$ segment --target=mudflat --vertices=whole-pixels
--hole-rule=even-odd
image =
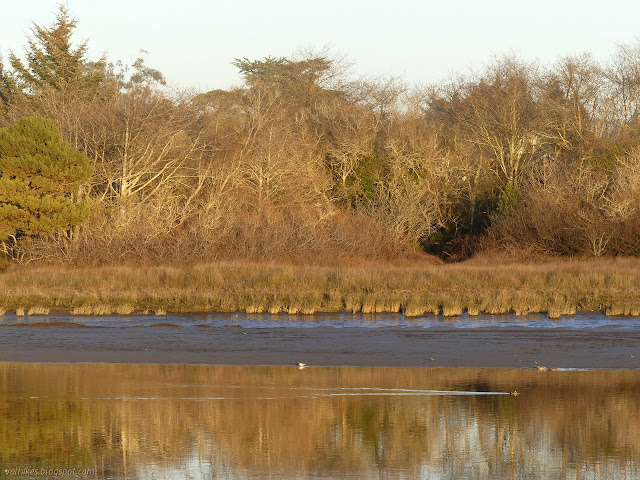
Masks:
[[[0,361],[33,362],[85,362],[244,365],[292,365],[301,360],[310,366],[468,367],[487,368],[536,368],[537,364],[553,368],[608,368],[640,369],[640,324],[632,320],[608,321],[591,328],[584,328],[585,322],[550,323],[550,327],[539,321],[539,326],[521,326],[514,322],[481,321],[466,325],[437,322],[414,325],[346,323],[336,327],[327,322],[312,326],[275,326],[258,322],[244,321],[238,324],[174,321],[168,317],[166,321],[137,325],[130,323],[124,325],[57,321],[20,324],[3,323],[0,327]]]

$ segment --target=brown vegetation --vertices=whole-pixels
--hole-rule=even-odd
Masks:
[[[621,46],[609,63],[600,64],[588,55],[567,57],[548,69],[510,57],[496,58],[485,71],[419,90],[392,80],[356,79],[335,60],[320,55],[235,61],[244,82],[237,88],[197,94],[168,91],[161,73],[138,61],[128,69],[85,59],[86,44],[71,48],[75,22],[63,6],[50,29],[36,26],[26,62],[9,54],[11,70],[0,65],[0,125],[10,125],[26,115],[52,118],[68,142],[91,159],[95,174],[77,195],[92,200],[92,215],[81,228],[50,237],[22,236],[12,258],[27,262],[42,259],[80,265],[135,263],[176,264],[209,262],[221,259],[281,260],[306,259],[314,262],[338,256],[377,259],[400,258],[424,249],[450,260],[470,257],[479,247],[551,255],[639,255],[640,125],[636,111],[640,105],[639,46]]]
[[[583,310],[601,311],[610,315],[640,315],[640,259],[520,263],[480,258],[471,261],[454,264],[435,263],[431,260],[392,263],[352,262],[347,266],[324,266],[238,262],[221,262],[190,267],[95,267],[73,268],[34,265],[10,268],[0,275],[0,308],[22,314],[42,314],[49,310],[64,310],[76,315],[90,315],[181,312],[227,312],[309,314],[320,312],[360,312],[365,313],[402,312],[409,317],[431,314],[454,316],[467,312],[471,315],[513,313],[520,315],[545,311],[553,318]]]

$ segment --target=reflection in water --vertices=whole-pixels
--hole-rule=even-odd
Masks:
[[[540,373],[533,370],[358,368],[236,367],[91,364],[38,364],[0,363],[0,465],[4,468],[96,468],[97,478],[592,478],[638,478],[640,467],[640,371],[571,371]]]

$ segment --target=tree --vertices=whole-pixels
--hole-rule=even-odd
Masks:
[[[536,158],[542,156],[546,145],[556,140],[556,133],[553,119],[546,116],[541,107],[538,74],[535,67],[530,67],[513,58],[508,57],[491,66],[485,75],[477,79],[465,80],[433,95],[430,101],[430,113],[450,132],[449,137],[453,136],[473,146],[481,156],[490,159],[493,172],[502,183],[517,186]]]
[[[251,61],[247,59],[236,59],[233,63],[239,70],[249,88],[267,88],[272,89],[282,96],[286,103],[298,104],[311,101],[323,92],[327,86],[333,74],[332,69],[332,61],[323,57],[311,57],[296,61],[285,58],[277,58],[267,57],[261,60]]]
[[[67,231],[83,222],[89,215],[89,202],[78,200],[77,193],[82,184],[92,175],[92,169],[86,156],[72,149],[68,143],[61,140],[56,126],[51,120],[34,117],[28,117],[22,119],[12,126],[0,130],[0,237],[5,253],[9,253],[10,248],[21,237],[49,237],[57,233]]]
[[[90,62],[84,57],[88,47],[86,41],[81,43],[74,49],[72,43],[71,38],[77,23],[71,16],[66,7],[61,5],[53,25],[49,29],[33,24],[33,38],[28,39],[29,47],[26,52],[27,61],[26,66],[13,52],[9,56],[10,62],[13,68],[17,85],[25,94],[39,96],[48,90],[53,89],[72,97],[76,94],[78,89],[82,89],[99,84],[105,79],[105,62],[104,57],[96,62]]]
[[[11,73],[5,70],[2,60],[2,56],[0,51],[0,108],[9,104],[10,102],[16,94],[17,90],[17,87]]]
[[[45,27],[34,24],[27,38],[24,60],[11,51],[9,57],[10,66],[4,70],[0,67],[0,110],[5,103],[6,118],[0,119],[0,126],[9,126],[24,117],[36,117],[49,118],[55,122],[63,139],[69,142],[74,150],[82,151],[93,158],[105,147],[105,113],[116,98],[119,84],[115,74],[107,69],[104,57],[94,62],[86,58],[87,42],[77,42],[72,38],[77,24],[65,7],[61,5],[51,26]]]

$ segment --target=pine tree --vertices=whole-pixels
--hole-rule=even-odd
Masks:
[[[16,84],[11,73],[5,70],[4,65],[2,61],[2,55],[0,51],[0,112],[3,106],[7,106],[10,102],[18,92]]]
[[[81,43],[74,49],[71,38],[77,23],[71,16],[66,7],[61,5],[53,25],[49,29],[33,24],[33,37],[28,39],[29,46],[26,52],[27,61],[26,66],[13,52],[9,56],[10,62],[14,72],[14,77],[18,87],[27,94],[39,95],[50,89],[73,94],[73,90],[83,89],[100,84],[105,78],[105,58],[93,63],[88,61],[85,56],[88,47],[86,41]]]
[[[287,103],[296,103],[315,98],[326,91],[327,83],[331,76],[332,61],[323,57],[313,57],[302,60],[293,61],[283,57],[279,58],[267,57],[261,60],[251,61],[246,58],[242,59],[236,59],[232,64],[238,68],[248,87],[253,88],[264,88],[271,89],[281,95]]]
[[[21,237],[29,236],[49,237],[59,232],[67,231],[83,222],[89,214],[89,204],[74,198],[82,184],[92,175],[92,168],[87,157],[83,154],[72,149],[70,145],[62,140],[54,123],[46,119],[34,117],[26,117],[11,126],[0,130],[0,238],[7,252],[7,241],[14,242]]]

